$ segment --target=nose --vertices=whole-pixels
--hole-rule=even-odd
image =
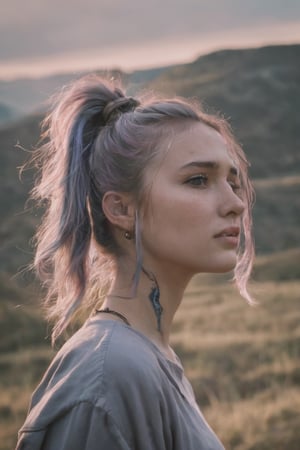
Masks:
[[[220,214],[225,217],[229,215],[240,216],[241,216],[245,209],[245,201],[238,195],[233,190],[232,188],[228,183],[222,196],[220,196]]]

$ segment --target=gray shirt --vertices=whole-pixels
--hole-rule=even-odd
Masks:
[[[56,356],[33,395],[28,416],[19,433],[19,439],[16,450],[225,450],[206,422],[198,407],[190,384],[184,375],[180,361],[173,362],[167,359],[154,344],[143,335],[125,324],[114,320],[99,320],[95,315],[71,338],[65,344]]]

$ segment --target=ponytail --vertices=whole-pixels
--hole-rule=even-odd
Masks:
[[[88,280],[88,258],[92,232],[92,226],[89,211],[88,203],[91,187],[91,172],[89,164],[95,140],[100,130],[105,124],[103,116],[103,111],[107,105],[112,105],[115,100],[122,98],[122,92],[118,89],[114,91],[104,84],[100,84],[97,77],[89,77],[81,80],[72,87],[64,92],[58,99],[57,105],[43,123],[43,138],[47,141],[38,151],[37,162],[42,169],[40,178],[33,191],[33,197],[46,203],[46,212],[41,226],[37,234],[37,248],[35,260],[35,266],[38,274],[44,283],[48,291],[46,299],[49,318],[57,320],[53,333],[53,340],[65,329],[73,314],[78,308],[85,294]]]

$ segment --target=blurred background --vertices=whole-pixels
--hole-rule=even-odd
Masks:
[[[25,418],[30,395],[55,352],[49,341],[49,328],[43,320],[40,304],[41,293],[38,285],[26,269],[33,256],[31,241],[41,213],[26,202],[34,174],[30,169],[19,180],[18,169],[38,142],[41,122],[47,109],[47,100],[51,94],[82,74],[93,72],[120,78],[131,95],[149,88],[169,96],[178,95],[200,100],[207,111],[224,114],[251,162],[250,172],[255,184],[254,230],[257,256],[250,290],[260,303],[255,307],[248,307],[225,277],[195,276],[189,287],[173,326],[172,343],[182,360],[202,411],[227,448],[237,450],[300,450],[300,231],[300,2],[296,0],[254,0],[250,2],[234,0],[155,0],[151,2],[111,0],[72,0],[44,2],[29,0],[25,3],[11,0],[0,5],[0,165],[1,182],[0,199],[0,256],[0,450],[14,449],[17,432]]]

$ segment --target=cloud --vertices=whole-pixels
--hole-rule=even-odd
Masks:
[[[251,0],[251,2],[242,2],[238,0],[153,0],[146,2],[139,0],[53,0],[49,3],[38,0],[28,0],[20,5],[19,0],[11,0],[2,7],[0,18],[0,61],[13,61],[21,59],[61,55],[71,52],[111,49],[123,45],[133,45],[174,38],[198,36],[203,38],[208,34],[226,32],[256,25],[283,22],[300,19],[300,2],[296,0]]]
[[[21,76],[43,76],[51,73],[102,69],[116,67],[128,70],[158,66],[191,61],[201,54],[224,48],[250,47],[270,44],[291,43],[300,42],[300,0],[252,0],[248,2],[237,0],[155,0],[148,1],[134,0],[53,0],[44,2],[40,0],[28,0],[20,5],[19,0],[10,0],[1,6],[0,23],[0,78],[5,79],[17,78]]]

